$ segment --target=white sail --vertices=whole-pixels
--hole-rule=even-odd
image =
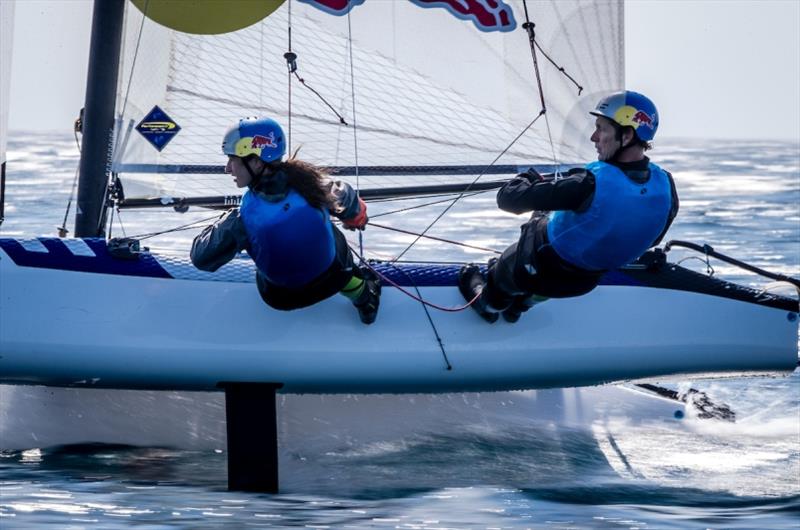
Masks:
[[[290,132],[291,148],[301,147],[302,158],[327,166],[422,166],[445,165],[488,166],[508,148],[497,164],[519,165],[577,163],[592,158],[586,111],[596,102],[598,93],[622,88],[624,81],[622,1],[527,1],[540,50],[536,50],[548,113],[515,141],[542,109],[528,34],[522,27],[525,16],[523,1],[507,1],[517,25],[513,31],[481,31],[469,20],[460,20],[445,9],[423,8],[416,2],[363,2],[344,16],[335,16],[308,3],[292,0],[258,23],[243,30],[221,35],[191,35],[167,29],[143,16],[136,8],[128,8],[118,105],[121,118],[115,169],[125,174],[123,181],[146,183],[154,193],[164,195],[230,194],[236,191],[228,180],[215,175],[141,175],[142,164],[179,165],[222,165],[219,143],[224,130],[237,118],[254,115],[275,117]],[[160,153],[132,128],[157,104],[182,129]],[[291,50],[297,54],[298,76],[322,96],[325,102],[293,77],[290,88],[284,53],[288,51],[291,26]],[[577,86],[544,57],[544,51],[584,88],[579,96]],[[361,186],[381,186],[380,178],[361,177]],[[404,185],[420,183],[404,176]]]
[[[4,164],[6,160],[6,153],[8,134],[8,127],[10,103],[10,84],[14,18],[15,0],[3,0],[0,4],[0,164]]]

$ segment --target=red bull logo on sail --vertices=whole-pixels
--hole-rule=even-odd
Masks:
[[[632,122],[637,124],[640,126],[645,125],[652,129],[654,128],[654,119],[649,115],[643,111],[637,110],[631,119]]]
[[[309,4],[319,9],[334,15],[340,16],[345,15],[354,7],[363,3],[366,0],[298,0],[301,2]]]
[[[512,8],[502,0],[411,0],[414,4],[424,7],[438,7],[446,9],[459,19],[472,21],[479,30],[486,32],[496,31],[507,32],[513,30],[517,27]]]
[[[443,8],[458,18],[473,22],[478,29],[487,32],[496,31],[507,32],[516,29],[516,21],[511,7],[502,0],[408,0],[422,8]],[[345,15],[356,6],[362,4],[366,0],[298,0],[338,16]]]

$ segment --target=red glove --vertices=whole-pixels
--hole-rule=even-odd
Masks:
[[[359,210],[358,214],[351,218],[342,220],[343,225],[346,229],[353,230],[364,230],[368,220],[366,203],[360,197],[358,198],[359,204]]]

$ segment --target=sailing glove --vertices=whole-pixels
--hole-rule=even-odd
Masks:
[[[368,223],[367,206],[363,199],[359,197],[358,202],[359,209],[356,215],[348,219],[343,219],[342,223],[345,228],[349,230],[364,230],[367,223]]]
[[[517,178],[523,178],[527,180],[532,184],[536,184],[545,180],[544,177],[533,168],[531,167],[526,171],[517,175]]]

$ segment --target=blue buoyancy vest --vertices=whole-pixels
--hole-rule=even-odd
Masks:
[[[550,243],[561,257],[570,263],[585,270],[603,270],[616,268],[632,262],[642,255],[654,242],[664,229],[668,220],[672,199],[670,179],[666,172],[651,162],[648,167],[650,176],[647,182],[637,183],[626,176],[620,168],[598,160],[585,166],[595,177],[595,193],[590,207],[584,212],[558,211],[552,213],[547,228]]]
[[[279,201],[272,202],[252,191],[247,191],[242,198],[240,212],[250,244],[249,252],[260,272],[272,283],[286,287],[301,287],[320,275],[330,267],[335,257],[335,247],[332,224],[327,210],[312,207],[298,192],[290,188],[286,197]]]

